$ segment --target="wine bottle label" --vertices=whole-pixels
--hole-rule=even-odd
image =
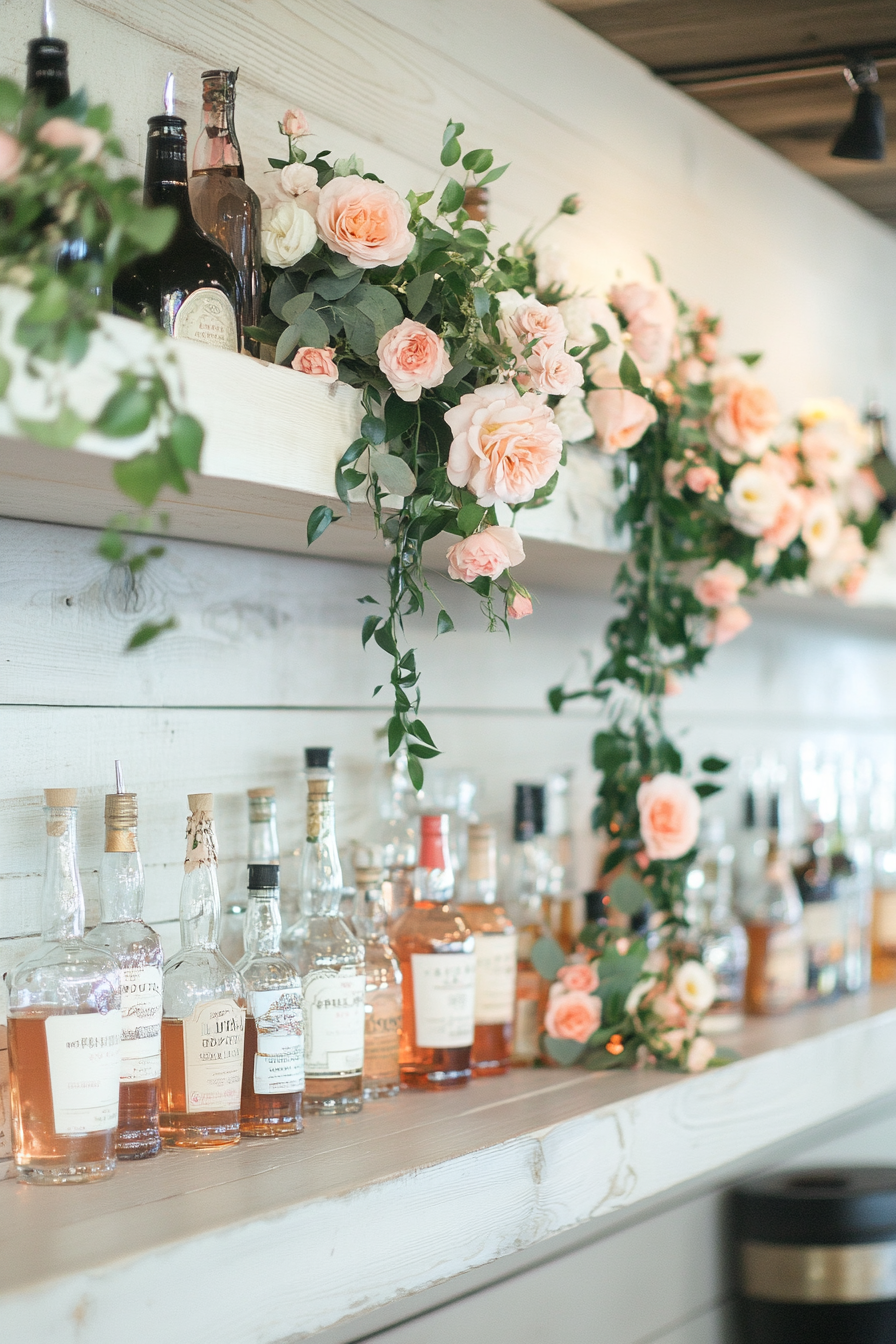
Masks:
[[[172,335],[177,339],[183,339],[205,344],[219,349],[238,351],[239,347],[236,317],[232,306],[226,295],[217,289],[207,288],[193,291],[182,302],[174,318]]]
[[[474,1033],[474,1019],[476,964],[475,952],[466,953],[426,954],[411,953],[411,963],[415,1019],[415,1044],[421,1048],[458,1048],[472,1045]]]
[[[119,1009],[107,1013],[61,1014],[46,1017],[45,1025],[55,1130],[58,1135],[73,1135],[113,1130],[118,1122],[119,1082],[122,1016]]]
[[[365,1041],[364,1046],[364,1079],[392,1079],[397,1081],[399,1074],[399,1036],[402,1018],[401,988],[397,985],[385,985],[370,991],[367,997]]]
[[[811,946],[829,946],[833,955],[837,956],[837,945],[842,945],[843,937],[842,911],[839,902],[833,901],[805,902],[803,909],[803,923],[806,942]]]
[[[161,1065],[162,977],[161,968],[148,966],[144,967],[125,967],[121,969],[122,1013],[121,1082],[126,1083],[154,1080],[160,1077]]]
[[[543,980],[533,968],[523,968],[518,971],[514,1024],[513,1055],[515,1059],[532,1061],[539,1055],[540,1044],[539,997]]]
[[[888,949],[896,949],[896,890],[880,889],[874,894],[874,932],[875,942],[882,947]]]
[[[237,1111],[240,1105],[245,1019],[245,1010],[230,997],[199,1004],[189,1018],[184,1019],[184,1058],[187,1113]]]
[[[334,970],[318,969],[310,971],[303,979],[305,1026],[305,1066],[308,1077],[323,1078],[361,1072],[363,1066],[365,1027],[365,976],[353,966]]]
[[[517,958],[517,933],[476,933],[474,937],[476,962],[475,989],[475,1025],[507,1024],[513,1021],[516,992]]]
[[[277,990],[250,991],[248,996],[249,1010],[256,1023],[257,1045],[253,1069],[253,1087],[256,1095],[273,1095],[300,1092],[305,1086],[303,1019],[301,995],[297,989],[285,987]]]
[[[790,925],[774,929],[769,933],[765,964],[766,1003],[769,1008],[783,1008],[797,1002],[805,991],[807,984],[807,952],[801,925]]]

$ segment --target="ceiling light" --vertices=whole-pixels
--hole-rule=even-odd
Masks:
[[[886,155],[886,136],[884,107],[880,95],[872,88],[879,78],[875,62],[869,57],[863,55],[854,59],[844,71],[844,76],[856,96],[852,119],[839,135],[831,151],[832,156],[855,160],[883,160]]]

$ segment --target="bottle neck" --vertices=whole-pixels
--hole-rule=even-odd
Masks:
[[[65,42],[57,38],[41,37],[28,43],[26,89],[49,110],[70,98],[70,85],[68,69],[68,48]]]
[[[235,77],[228,72],[221,72],[203,81],[202,129],[195,145],[192,167],[192,176],[216,174],[244,179],[245,175],[234,123],[235,93],[234,85]]]
[[[244,947],[247,956],[274,955],[280,951],[281,919],[278,890],[274,889],[265,889],[257,891],[250,891],[244,929]]]
[[[119,823],[112,827],[107,825],[105,850],[99,872],[99,887],[101,918],[103,923],[141,920],[144,900],[144,871],[137,845],[136,825],[125,826]]]
[[[382,885],[383,877],[382,870],[367,871],[356,869],[356,894],[353,910],[352,921],[357,935],[365,941],[385,940],[388,918],[384,901]]]
[[[170,205],[177,209],[183,220],[193,222],[188,189],[186,123],[179,117],[157,116],[149,119],[144,184],[144,202],[148,205]]]
[[[248,863],[256,863],[279,864],[279,842],[278,838],[275,805],[273,799],[249,799],[249,824]]]
[[[335,833],[335,812],[333,798],[333,777],[331,771],[310,769],[308,773],[308,790],[306,814],[306,839],[302,854],[300,885],[302,909],[306,916],[325,915],[338,916],[342,890],[342,873]]]
[[[47,843],[46,861],[42,897],[41,930],[44,940],[59,941],[83,937],[84,930],[84,900],[79,871],[76,827],[77,807],[45,807]]]
[[[187,827],[185,869],[180,902],[180,929],[183,948],[211,948],[217,946],[220,917],[220,899],[217,881],[216,840],[212,815],[205,812],[193,812],[189,818]]]

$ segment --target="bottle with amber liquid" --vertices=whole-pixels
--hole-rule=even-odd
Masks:
[[[359,1111],[362,1107],[365,1024],[365,945],[351,932],[340,912],[343,887],[341,867],[336,840],[333,789],[332,748],[307,748],[305,754],[307,788],[306,833],[299,876],[301,915],[284,939],[284,951],[302,975],[305,1029],[305,1110],[310,1113],[336,1115]]]
[[[180,905],[181,948],[165,966],[163,985],[162,1060],[160,1100],[160,1129],[165,1145],[204,1149],[231,1145],[240,1141],[240,1106],[246,1006],[244,982],[238,972],[222,955],[217,943],[220,914],[212,793],[188,795],[190,814],[187,821],[186,850]]]
[[[14,1162],[19,1180],[42,1185],[89,1182],[111,1176],[116,1166],[115,1140],[118,1121],[121,1026],[120,972],[108,952],[84,941],[84,901],[78,868],[76,789],[45,790],[46,859],[41,908],[41,940],[37,951],[6,974],[9,999],[8,1036]]]
[[[448,820],[444,813],[421,816],[420,851],[415,877],[414,904],[402,914],[393,926],[391,941],[401,965],[403,1004],[400,1062],[401,1081],[405,1087],[439,1090],[466,1084],[472,1075],[471,1054],[474,1035],[475,979],[475,944],[473,935],[454,902],[454,876],[449,859]]]
[[[489,1076],[506,1072],[510,1066],[515,1012],[518,938],[514,924],[497,902],[497,849],[494,828],[486,824],[470,823],[467,832],[467,861],[459,910],[474,936],[476,963],[474,1017],[475,1027],[471,1058],[473,1076]]]
[[[355,932],[364,943],[365,957],[366,999],[363,1085],[364,1101],[376,1100],[397,1095],[400,1086],[399,1067],[399,1048],[402,1013],[401,972],[387,932],[387,917],[383,895],[383,885],[386,874],[381,845],[355,848],[354,859],[356,893],[352,921]]]
[[[159,1090],[161,1067],[163,952],[158,934],[143,921],[144,881],[143,867],[137,843],[137,794],[124,792],[120,762],[115,762],[117,791],[105,798],[105,849],[99,872],[101,922],[87,936],[87,941],[111,954],[120,970],[122,1003],[122,1035],[119,1114],[116,1155],[124,1160],[151,1157],[162,1149],[159,1128]]]
[[[740,893],[740,908],[748,943],[748,957],[744,991],[745,1012],[755,1015],[773,1015],[789,1011],[806,998],[808,960],[803,925],[803,908],[790,864],[780,847],[777,828],[773,826],[769,831],[765,866],[760,880]]]
[[[255,1137],[273,1137],[301,1132],[304,1083],[304,1046],[301,978],[295,968],[280,951],[279,865],[250,863],[248,878],[249,894],[245,930],[246,952],[237,967],[245,983],[248,1009],[243,1063],[240,1128],[243,1134]]]
[[[235,266],[238,279],[238,313],[241,329],[257,325],[260,319],[262,286],[260,218],[261,210],[258,197],[246,181],[234,120],[235,88],[238,71],[214,70],[203,72],[202,129],[195,145],[189,191],[194,218],[201,228],[223,248]],[[258,355],[258,343],[244,336],[243,345],[248,354]]]
[[[531,960],[531,951],[537,939],[550,933],[545,917],[544,907],[550,879],[550,856],[543,843],[544,817],[544,786],[520,782],[515,787],[514,812],[514,842],[511,860],[511,893],[507,911],[518,933],[516,995],[513,1038],[512,1063],[517,1066],[531,1066],[540,1055],[540,1036],[551,984],[538,973]]]
[[[144,203],[149,206],[170,206],[175,210],[177,222],[171,239],[161,252],[140,257],[120,271],[113,286],[114,308],[129,317],[149,317],[171,336],[231,351],[239,351],[239,284],[235,266],[219,244],[205,234],[193,217],[188,186],[186,121],[174,115],[173,76],[169,75],[165,90],[164,113],[149,118],[144,185]]]

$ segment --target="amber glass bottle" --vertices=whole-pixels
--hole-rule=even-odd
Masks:
[[[476,963],[474,1019],[475,1027],[471,1059],[474,1076],[488,1076],[506,1072],[510,1065],[516,995],[518,937],[515,927],[501,906],[497,904],[497,857],[495,831],[490,825],[474,823],[468,827],[467,862],[463,885],[464,898],[459,906],[462,916],[474,935]]]

